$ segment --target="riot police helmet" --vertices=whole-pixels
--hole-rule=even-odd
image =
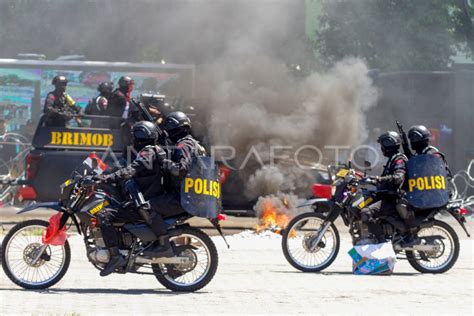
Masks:
[[[67,77],[62,75],[56,75],[52,80],[52,85],[56,86],[54,87],[61,86],[66,86],[68,82]]]
[[[159,135],[157,126],[153,123],[148,121],[141,121],[134,124],[132,128],[132,132],[134,144],[154,144],[157,139]]]
[[[177,111],[178,112],[173,112],[167,115],[164,121],[163,126],[172,141],[177,141],[182,138],[189,134],[191,130],[191,121],[185,113]]]
[[[134,80],[131,77],[127,76],[123,76],[119,78],[118,85],[120,90],[126,91],[130,91],[134,84]]]
[[[102,94],[111,94],[113,90],[113,82],[107,81],[102,81],[98,86],[97,90]]]
[[[425,148],[429,146],[429,144],[431,137],[431,133],[427,127],[422,125],[417,125],[411,127],[408,133],[408,138],[409,138],[412,149],[418,152],[422,151]]]
[[[399,134],[397,132],[393,131],[388,131],[379,136],[379,137],[377,141],[380,145],[383,154],[388,157],[393,155],[393,154],[398,152],[401,144],[401,138]]]

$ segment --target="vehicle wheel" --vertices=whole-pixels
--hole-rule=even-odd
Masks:
[[[406,251],[406,255],[409,263],[416,270],[422,273],[443,273],[451,269],[457,260],[460,250],[459,239],[453,228],[444,222],[436,220],[435,219],[433,227],[423,228],[417,233],[422,242],[427,243],[423,239],[423,237],[436,236],[440,236],[444,238],[434,239],[434,244],[439,246],[439,250],[435,252],[430,252]]]
[[[337,229],[333,223],[331,223],[317,245],[312,245],[323,226],[325,221],[322,216],[314,213],[305,213],[299,215],[292,219],[283,233],[282,244],[283,253],[288,262],[295,268],[304,272],[319,272],[330,266],[337,256],[340,245],[340,239]]]
[[[207,285],[212,279],[216,272],[218,264],[218,254],[215,246],[210,237],[198,229],[188,227],[183,229],[183,233],[178,236],[170,238],[171,242],[178,251],[178,256],[186,257],[190,258],[189,263],[183,264],[156,264],[152,265],[153,271],[158,281],[164,286],[172,291],[189,292],[197,291]]]
[[[42,289],[50,287],[60,281],[67,271],[69,266],[71,257],[69,244],[66,239],[64,246],[56,246],[46,245],[42,255],[35,262],[35,259],[43,245],[41,240],[43,231],[48,226],[48,222],[40,220],[28,220],[14,226],[5,237],[2,244],[2,266],[5,273],[10,280],[21,287],[28,289]]]

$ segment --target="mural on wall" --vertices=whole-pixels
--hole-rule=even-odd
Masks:
[[[83,71],[55,69],[30,69],[0,68],[0,118],[6,121],[8,130],[17,130],[31,118],[32,109],[31,109],[34,98],[37,93],[34,89],[40,88],[39,94],[41,106],[43,106],[45,98],[48,92],[53,90],[54,87],[51,82],[55,75],[63,75],[67,77],[69,82],[67,90],[68,94],[75,100],[80,107],[84,108],[88,104],[89,100],[98,94],[97,89],[98,84],[103,81],[113,81],[116,86],[119,78],[124,75],[130,76],[135,80],[135,85],[132,97],[138,97],[141,93],[148,92],[159,92],[161,87],[168,82],[179,79],[179,73],[159,72],[128,72],[97,70]]]

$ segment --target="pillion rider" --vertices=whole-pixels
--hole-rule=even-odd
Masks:
[[[445,158],[444,154],[440,152],[437,148],[430,146],[431,133],[424,125],[418,125],[411,127],[408,133],[408,138],[410,142],[411,149],[415,151],[414,155],[433,155],[442,159],[445,165],[448,177],[448,179],[452,178],[451,173]],[[408,232],[404,244],[409,246],[418,243],[417,234],[418,229],[414,210],[408,207],[408,203],[404,197],[397,205],[397,210],[401,218],[403,219]]]
[[[68,82],[67,78],[64,76],[55,76],[52,81],[52,83],[55,87],[55,89],[47,94],[45,101],[44,109],[45,117],[45,125],[48,126],[61,127],[65,127],[67,122],[70,120],[72,115],[80,113],[80,108],[76,106],[75,101],[66,93],[66,89]]]
[[[408,133],[408,136],[410,143],[411,148],[415,151],[415,155],[429,154],[433,155],[442,159],[446,167],[447,175],[448,175],[448,179],[452,179],[452,174],[449,168],[444,154],[435,147],[430,145],[431,137],[432,137],[431,133],[428,128],[423,125],[417,125],[411,127]]]

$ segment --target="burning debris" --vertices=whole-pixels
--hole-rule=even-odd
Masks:
[[[297,196],[292,194],[287,194],[279,193],[276,195],[269,195],[265,197],[260,197],[253,209],[256,211],[259,222],[255,229],[257,233],[267,230],[269,230],[275,233],[280,234],[286,227],[290,221],[296,214],[296,207],[299,200]]]

